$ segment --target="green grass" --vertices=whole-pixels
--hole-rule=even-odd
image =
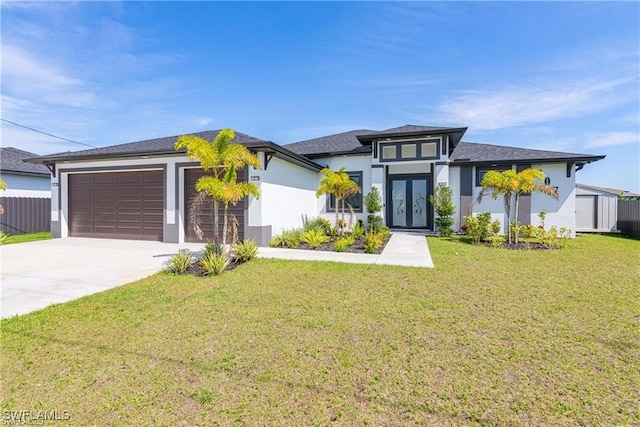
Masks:
[[[561,251],[514,251],[468,245],[456,240],[428,239],[436,269],[426,269],[257,259],[219,277],[205,278],[161,274],[113,290],[2,322],[1,377],[0,407],[4,410],[69,410],[70,425],[328,425],[532,425],[640,425],[640,242],[607,236],[580,236]]]
[[[4,245],[11,244],[22,243],[34,241],[51,239],[51,232],[35,232],[37,233],[32,233],[16,235],[11,235],[7,237],[3,243]]]

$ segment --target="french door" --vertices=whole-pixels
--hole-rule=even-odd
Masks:
[[[389,226],[395,228],[426,229],[432,229],[432,209],[431,204],[428,199],[431,192],[431,175],[409,175],[399,176],[389,176],[387,190],[387,215]]]

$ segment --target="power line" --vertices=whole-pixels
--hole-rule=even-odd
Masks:
[[[45,135],[62,140],[81,145],[93,148],[98,148],[94,146],[86,143],[78,142],[67,138],[61,137],[42,131],[32,128],[28,126],[22,125],[6,119],[2,118],[0,118],[0,120],[14,125],[23,128],[39,133]]]

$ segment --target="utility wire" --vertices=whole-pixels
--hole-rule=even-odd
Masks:
[[[86,143],[79,142],[69,139],[62,137],[57,136],[52,134],[35,129],[24,125],[19,124],[3,118],[0,118],[0,120],[14,125],[23,128],[39,133],[45,135],[62,140],[81,145],[93,148],[98,148],[94,146]]]

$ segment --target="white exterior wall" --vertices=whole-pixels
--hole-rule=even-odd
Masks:
[[[309,219],[318,215],[317,200],[315,194],[318,184],[318,173],[314,171],[298,166],[277,158],[273,157],[269,163],[266,170],[249,169],[249,178],[260,176],[259,184],[261,195],[258,200],[250,196],[249,207],[249,226],[271,226],[272,235],[278,234],[284,229],[302,227],[305,214]]]
[[[491,212],[491,217],[492,221],[498,220],[500,222],[503,232],[507,233],[509,220],[506,215],[503,198],[501,197],[494,199],[489,195],[484,196],[482,202],[480,203],[475,202],[482,191],[482,187],[476,185],[476,167],[474,167],[472,173],[473,203],[472,214],[475,215],[486,212]],[[515,219],[515,207],[512,202],[511,211],[511,220]]]
[[[566,164],[562,164],[544,164],[532,165],[533,168],[537,168],[542,170],[546,177],[550,178],[550,186],[558,187],[559,199],[555,200],[553,197],[537,193],[531,195],[531,224],[537,226],[541,223],[538,214],[545,208],[548,212],[546,217],[545,224],[547,229],[554,225],[559,229],[563,227],[568,228],[572,233],[572,237],[575,237],[575,167],[572,169],[570,178],[566,176]]]
[[[362,194],[363,198],[370,190],[373,182],[372,179],[371,155],[366,154],[361,156],[339,156],[326,158],[314,159],[315,162],[320,164],[325,165],[335,171],[339,170],[340,168],[345,167],[347,172],[362,172]],[[323,196],[317,198],[316,209],[316,215],[320,216],[331,221],[332,225],[335,221],[335,212],[327,210],[328,202],[328,196]],[[366,210],[363,203],[363,212],[354,214],[353,222],[361,220],[366,224]],[[322,174],[318,173],[317,178],[316,189],[318,188]],[[381,192],[383,197],[382,188],[378,188]],[[375,182],[380,187],[381,183]]]
[[[1,192],[0,196],[5,197],[17,197],[40,198],[51,198],[51,181],[49,177],[45,176],[35,176],[11,174],[6,172],[0,175],[0,179],[4,181],[7,185],[7,190]]]

